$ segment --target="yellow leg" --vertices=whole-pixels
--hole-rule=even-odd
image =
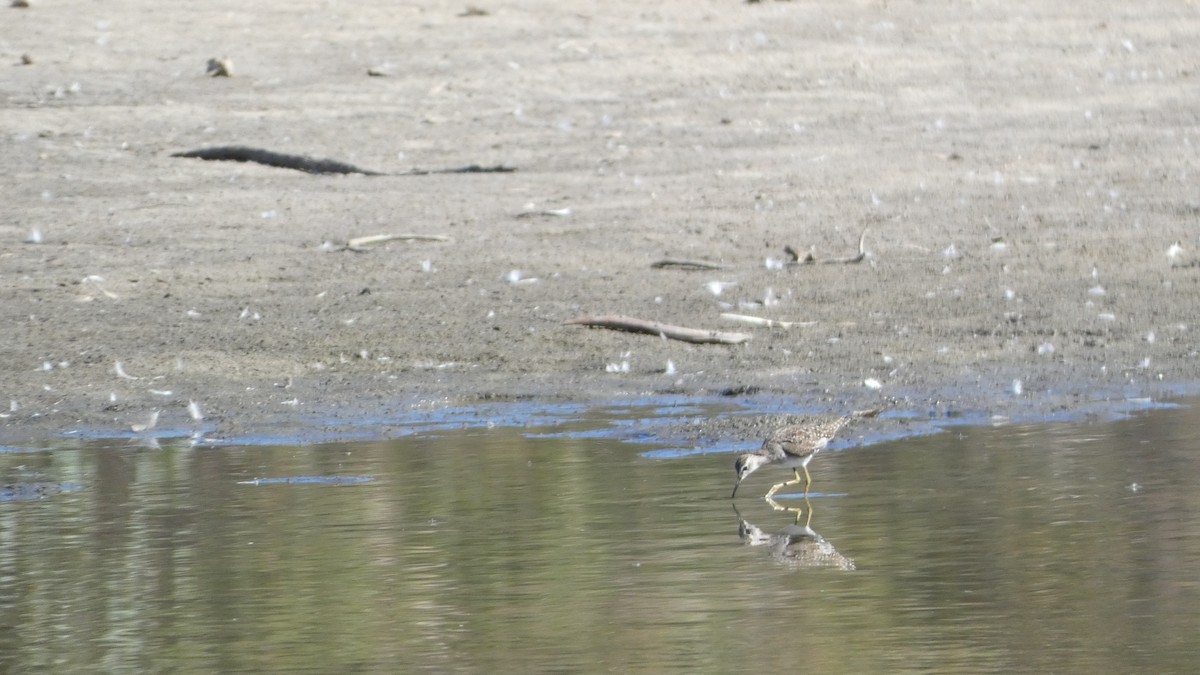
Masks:
[[[766,500],[770,500],[773,495],[781,488],[792,485],[799,484],[801,480],[798,468],[797,470],[794,470],[794,479],[792,480],[776,484],[770,489],[766,496]],[[807,470],[805,467],[805,474],[807,478]],[[805,494],[807,497],[807,484]],[[811,483],[810,478],[808,483]]]
[[[806,499],[808,495],[809,487],[811,484],[811,478],[807,470],[807,466],[803,466],[804,471],[806,480],[806,485],[804,494]],[[799,480],[799,475],[797,472],[796,479],[798,483]]]

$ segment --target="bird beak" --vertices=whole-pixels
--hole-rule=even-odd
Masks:
[[[740,484],[740,480],[738,480],[735,484],[733,491],[731,495],[730,499],[734,499],[736,495],[737,490]]]

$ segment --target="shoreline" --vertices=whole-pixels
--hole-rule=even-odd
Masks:
[[[872,402],[885,408],[878,419],[863,419],[855,424],[870,442],[890,441],[952,427],[1018,424],[1075,423],[1087,420],[1115,421],[1143,411],[1186,404],[1200,394],[1200,386],[1163,386],[1144,396],[1113,390],[1016,397],[988,402],[949,395],[949,389],[931,398],[882,401],[877,397],[859,395],[804,403],[782,394],[726,392],[689,394],[658,392],[583,400],[550,400],[533,396],[502,397],[484,401],[384,401],[375,407],[316,409],[297,404],[293,413],[190,419],[185,411],[143,410],[126,418],[130,423],[61,428],[28,422],[7,427],[0,444],[10,450],[48,448],[67,441],[124,441],[133,444],[183,443],[194,448],[239,445],[310,445],[380,441],[458,429],[489,429],[495,427],[550,429],[560,426],[596,425],[595,431],[615,438],[649,444],[700,441],[714,447],[757,445],[757,437],[800,416],[840,415]],[[158,413],[151,428],[144,428],[152,414]],[[613,418],[631,423],[605,425]],[[695,452],[706,453],[712,449],[694,448]]]

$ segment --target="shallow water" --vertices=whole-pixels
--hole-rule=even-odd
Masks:
[[[723,672],[804,668],[816,672],[1191,672],[1200,652],[1200,412],[1186,407],[1146,412],[1124,422],[953,428],[947,433],[825,451],[812,463],[813,491],[804,516],[772,510],[760,497],[785,471],[765,469],[743,483],[735,509],[730,499],[733,454],[616,441],[597,431],[628,422],[639,411],[602,412],[548,428],[449,429],[387,441],[300,447],[256,446],[196,447],[164,440],[158,449],[119,441],[75,441],[49,450],[0,453],[0,482],[22,486],[0,501],[0,670],[433,672]],[[785,498],[779,504],[802,508],[803,499]]]

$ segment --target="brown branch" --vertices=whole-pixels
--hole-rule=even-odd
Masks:
[[[749,340],[752,336],[741,333],[731,333],[682,327],[618,315],[598,315],[577,317],[566,321],[563,325],[581,325],[589,327],[599,327],[630,332],[645,333],[693,343],[739,344]]]
[[[221,146],[174,153],[171,157],[194,158],[212,161],[229,161],[254,163],[275,167],[292,169],[318,175],[327,174],[360,174],[370,176],[417,176],[440,174],[505,173],[516,171],[513,167],[504,165],[482,166],[475,164],[454,168],[431,170],[416,169],[395,173],[386,173],[363,169],[353,165],[334,160],[313,158],[302,155],[292,155],[243,146]]]

